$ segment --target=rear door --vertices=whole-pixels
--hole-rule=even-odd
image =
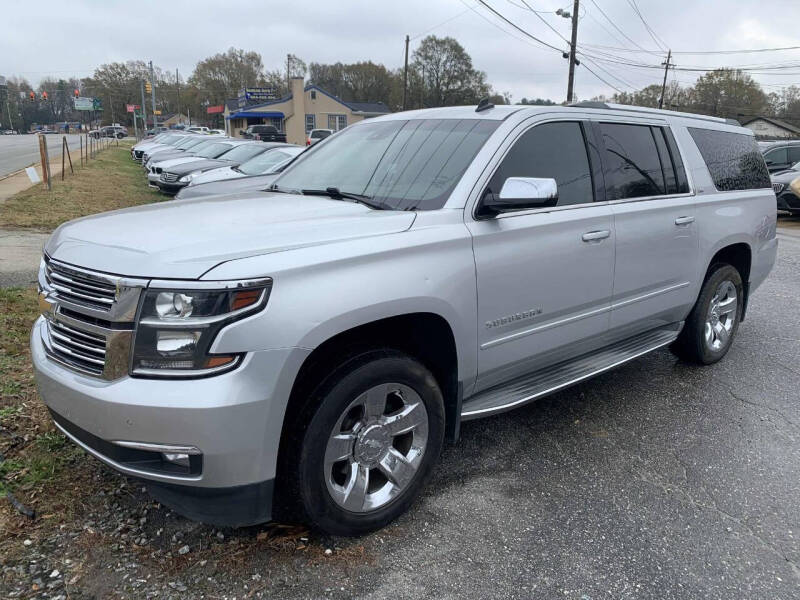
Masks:
[[[662,123],[626,122],[616,121],[595,123],[600,140],[607,199],[613,212],[615,231],[615,261],[613,295],[610,325],[610,340],[614,341],[681,320],[694,302],[693,293],[699,249],[698,226],[695,220],[695,206],[680,151],[668,126]]]
[[[570,120],[540,123],[521,131],[495,170],[481,194],[498,193],[507,177],[539,177],[555,179],[558,186],[558,206],[502,214],[489,218],[473,218],[466,221],[472,235],[477,279],[478,313],[478,378],[476,391],[487,388],[525,373],[600,347],[608,327],[614,263],[614,239],[611,208],[601,202],[595,202],[598,191],[602,194],[601,176],[591,131],[585,122]]]

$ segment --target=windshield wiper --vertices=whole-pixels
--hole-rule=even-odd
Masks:
[[[387,208],[383,205],[370,201],[372,197],[364,195],[348,192],[342,192],[336,187],[328,187],[324,190],[308,189],[302,189],[301,194],[306,195],[327,196],[336,199],[344,199],[351,200],[355,202],[363,204],[371,208],[379,210]]]

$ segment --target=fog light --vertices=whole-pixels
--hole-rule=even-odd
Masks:
[[[189,469],[190,467],[190,458],[189,454],[183,453],[162,453],[162,457],[167,461]]]

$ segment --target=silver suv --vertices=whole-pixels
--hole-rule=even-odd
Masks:
[[[357,123],[302,154],[267,191],[150,205],[85,218],[61,226],[47,242],[39,276],[41,314],[32,331],[31,348],[39,389],[58,427],[74,442],[118,471],[147,481],[153,496],[191,518],[236,526],[298,516],[332,534],[356,535],[382,527],[407,509],[431,475],[444,441],[458,439],[460,422],[507,411],[665,346],[687,361],[708,365],[721,359],[730,348],[752,292],[767,278],[777,251],[775,199],[765,164],[750,131],[722,119],[595,103],[568,107],[478,106],[435,109],[395,114]]]

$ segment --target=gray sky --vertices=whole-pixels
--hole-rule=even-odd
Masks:
[[[288,51],[310,63],[369,60],[394,68],[402,65],[404,35],[412,35],[412,49],[426,33],[456,36],[497,91],[511,93],[514,100],[543,96],[560,102],[565,98],[567,63],[557,52],[540,46],[491,13],[476,0],[359,0],[266,2],[231,0],[174,0],[125,2],[112,0],[40,0],[28,2],[5,0],[0,21],[0,75],[25,77],[35,84],[43,77],[87,76],[101,63],[135,59],[150,60],[166,69],[179,69],[187,77],[198,60],[233,46],[261,53],[266,69],[282,68]],[[632,6],[636,4],[655,34],[676,52],[708,51],[800,46],[800,36],[791,32],[800,19],[800,0],[581,0],[578,43],[629,48],[659,49]],[[793,68],[753,76],[770,92],[783,85],[800,84],[800,50],[746,54],[710,55],[675,55],[678,66],[709,68],[719,66],[798,64]],[[567,45],[519,0],[485,0],[491,6],[531,34],[561,49]],[[583,62],[619,90],[630,91],[661,80],[662,72],[616,64]],[[528,4],[567,39],[570,21],[552,14],[559,7],[572,9],[570,0],[527,0]],[[582,99],[615,91],[579,66],[576,77],[576,94]],[[586,47],[587,53],[610,52],[633,61],[657,66],[662,56]],[[675,70],[669,78],[691,84],[700,73]],[[605,12],[628,39],[604,17],[598,6]]]

